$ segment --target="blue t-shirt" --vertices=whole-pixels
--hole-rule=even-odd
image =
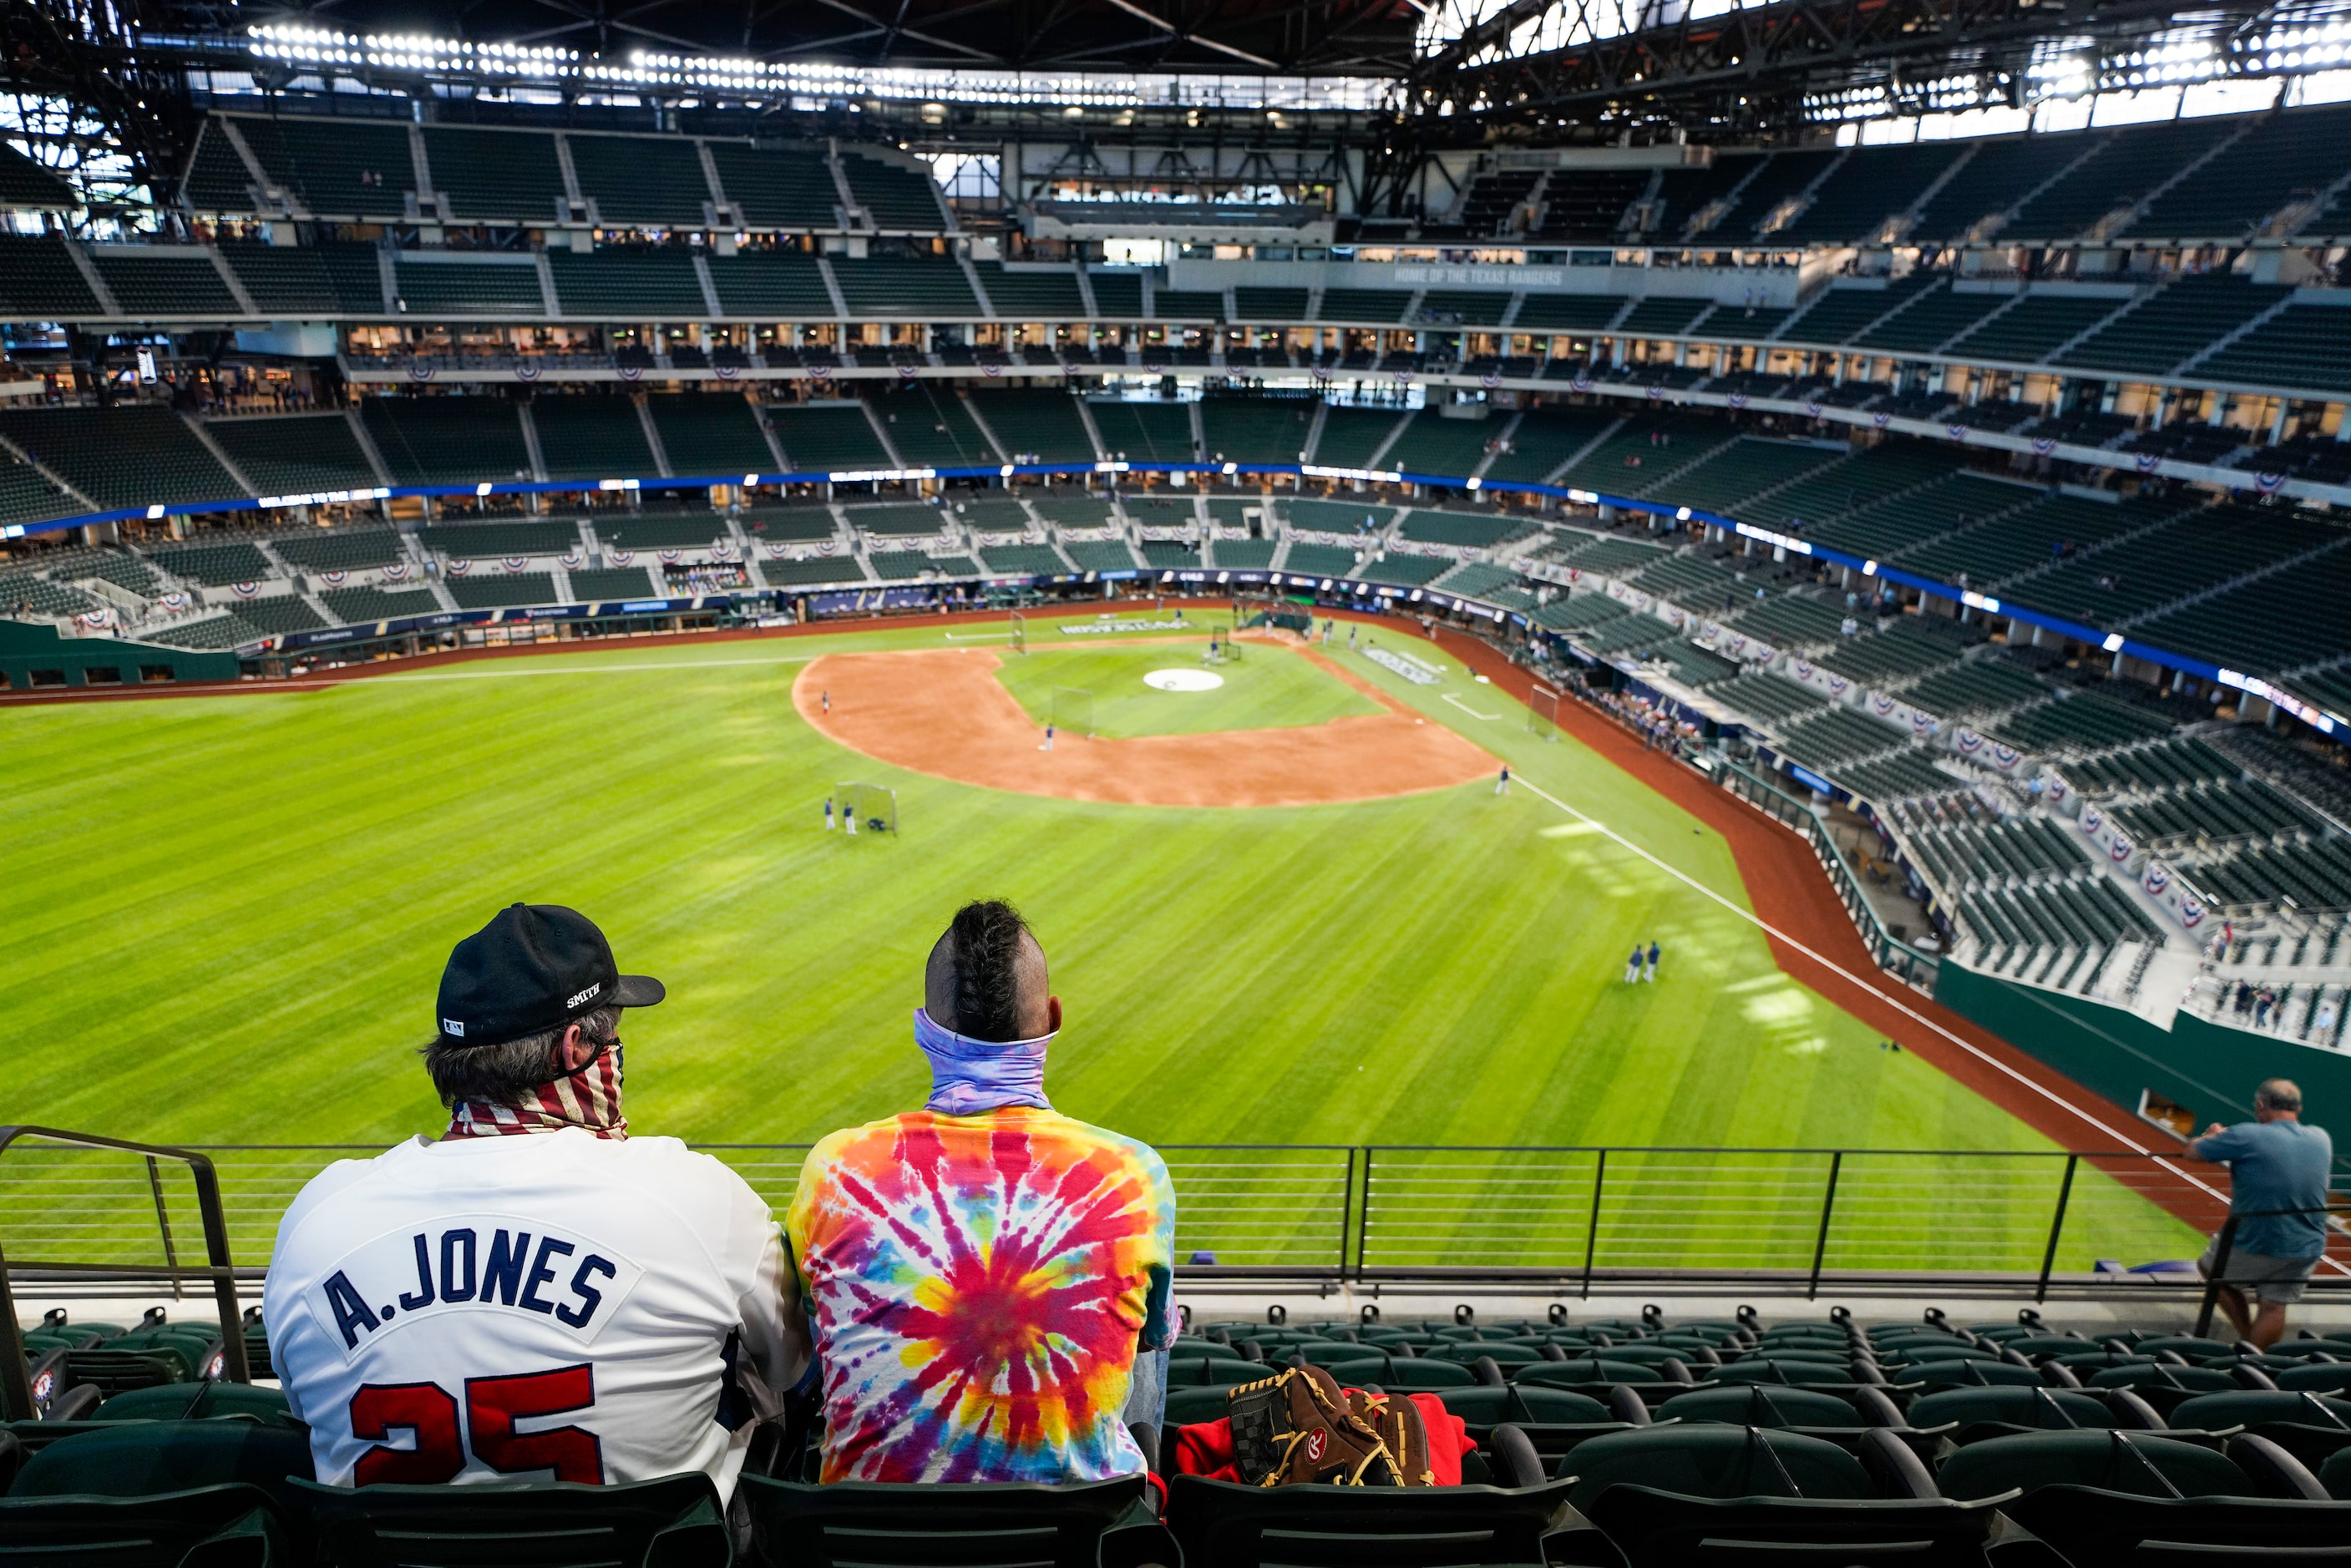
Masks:
[[[2232,1210],[2241,1215],[2284,1209],[2319,1210],[2327,1202],[2332,1157],[2331,1137],[2323,1128],[2283,1119],[2265,1123],[2244,1122],[2195,1142],[2190,1148],[2199,1159],[2230,1164],[2232,1181]],[[2326,1232],[2324,1213],[2313,1212],[2242,1219],[2235,1232],[2233,1250],[2287,1259],[2314,1258],[2324,1253]]]

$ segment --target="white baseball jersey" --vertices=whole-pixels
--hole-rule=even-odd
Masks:
[[[769,1210],[738,1175],[669,1137],[605,1140],[569,1128],[551,1134],[404,1142],[377,1158],[337,1162],[308,1184],[282,1220],[263,1302],[273,1358],[296,1416],[309,1425],[318,1479],[334,1485],[529,1479],[611,1484],[703,1469],[730,1496],[751,1428],[731,1432],[717,1419],[730,1339],[743,1366],[780,1393],[798,1379],[808,1355],[795,1284]]]

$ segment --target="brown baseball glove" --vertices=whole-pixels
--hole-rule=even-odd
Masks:
[[[1270,1488],[1301,1483],[1386,1486],[1399,1485],[1398,1471],[1380,1431],[1353,1408],[1348,1397],[1327,1369],[1311,1366],[1288,1369],[1277,1376],[1230,1389],[1228,1405],[1236,1462],[1246,1483]],[[1426,1463],[1426,1435],[1418,1449]]]

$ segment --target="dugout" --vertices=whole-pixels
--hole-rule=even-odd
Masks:
[[[55,627],[0,619],[0,682],[10,691],[82,688],[102,689],[180,683],[234,681],[239,678],[239,664],[233,652],[202,651],[111,639],[70,639],[62,636]]]

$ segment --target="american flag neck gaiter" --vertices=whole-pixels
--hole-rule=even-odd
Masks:
[[[461,1100],[455,1105],[447,1136],[455,1137],[541,1134],[576,1127],[601,1138],[625,1140],[628,1127],[622,1108],[622,1071],[619,1046],[605,1051],[574,1073],[523,1092],[509,1101]]]

